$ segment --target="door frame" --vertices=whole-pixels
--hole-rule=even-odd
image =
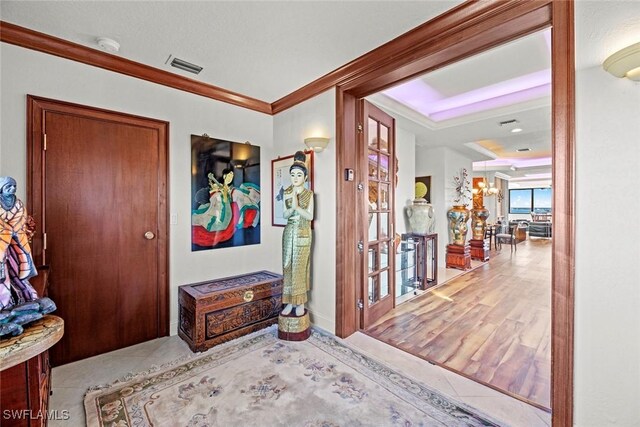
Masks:
[[[382,57],[372,58],[368,68],[364,67],[336,86],[336,176],[337,180],[336,263],[336,335],[346,337],[357,331],[357,287],[360,282],[356,266],[358,261],[355,204],[357,197],[357,182],[344,180],[345,169],[357,169],[356,142],[356,106],[359,99],[420,75],[542,29],[552,27],[552,172],[554,187],[553,204],[552,280],[551,395],[552,421],[554,426],[573,426],[573,357],[575,254],[575,78],[574,53],[574,0],[497,1],[468,1],[383,46],[387,59]]]
[[[168,186],[169,164],[168,154],[169,122],[88,106],[45,98],[27,94],[27,204],[37,225],[36,233],[33,237],[32,250],[36,265],[46,264],[46,258],[43,248],[43,232],[46,228],[45,218],[43,214],[45,205],[45,154],[44,121],[45,113],[49,111],[59,113],[88,117],[152,129],[158,133],[159,150],[158,189],[158,267],[157,276],[158,300],[157,337],[169,335],[170,310],[169,303],[169,219]]]

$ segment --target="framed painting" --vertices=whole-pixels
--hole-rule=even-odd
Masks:
[[[290,155],[285,157],[280,157],[272,161],[272,225],[285,227],[287,220],[283,217],[284,208],[284,192],[291,184],[289,169],[293,163],[294,155]],[[306,162],[308,173],[308,178],[304,185],[308,189],[313,191],[313,170],[314,152],[311,150],[303,151],[306,155]]]
[[[429,203],[431,203],[431,176],[425,176],[421,177],[415,177],[415,198],[424,198]]]
[[[240,143],[213,138],[206,135],[191,135],[191,215],[192,251],[197,251],[256,244],[260,244],[260,147],[245,143]]]

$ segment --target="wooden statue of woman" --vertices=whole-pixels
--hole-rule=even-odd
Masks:
[[[299,150],[294,156],[294,161],[289,171],[292,185],[284,190],[284,218],[288,220],[283,233],[283,270],[284,276],[282,301],[285,305],[281,315],[288,316],[295,309],[295,316],[299,317],[305,314],[304,304],[308,301],[308,292],[310,288],[310,265],[312,237],[311,225],[314,215],[313,192],[305,188],[304,185],[308,178],[308,172],[306,164],[306,154]]]

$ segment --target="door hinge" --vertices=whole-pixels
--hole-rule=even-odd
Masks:
[[[357,249],[359,253],[363,253],[364,249],[364,245],[363,241],[359,241],[357,244]]]
[[[363,131],[363,126],[360,122],[357,126],[357,131],[360,133],[364,132]]]
[[[358,182],[357,189],[360,193],[361,192],[364,190],[364,184],[360,182],[359,184]]]
[[[357,302],[357,308],[358,310],[362,310],[364,307],[363,300],[361,299],[360,298]]]
[[[47,233],[43,233],[43,250],[46,250],[47,248]]]
[[[46,151],[47,149],[47,137],[46,133],[44,134],[43,135],[43,150]]]

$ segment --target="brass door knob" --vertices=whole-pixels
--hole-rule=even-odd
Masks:
[[[147,231],[144,235],[145,239],[150,240],[151,240],[155,238],[155,234],[153,232],[149,231]]]

